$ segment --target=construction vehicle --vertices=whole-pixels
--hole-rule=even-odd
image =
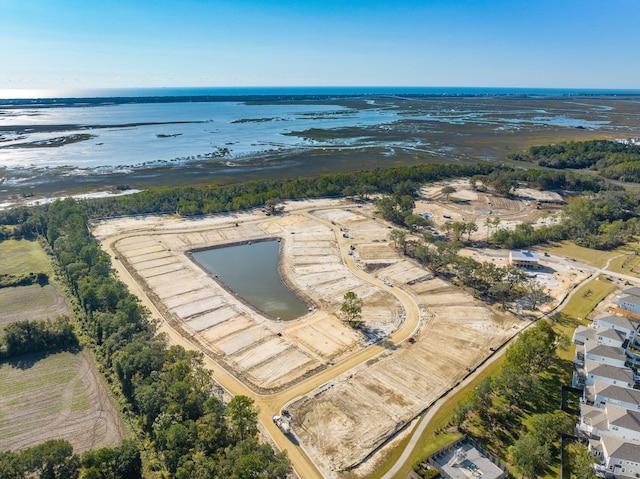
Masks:
[[[285,435],[287,435],[291,434],[291,428],[289,422],[289,421],[286,417],[279,415],[274,415],[273,417],[273,421]]]

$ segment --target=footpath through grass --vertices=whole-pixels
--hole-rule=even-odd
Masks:
[[[476,387],[487,377],[495,376],[499,373],[504,361],[504,355],[490,366],[469,385],[447,399],[420,437],[418,444],[396,477],[403,478],[420,462],[425,460],[431,454],[461,437],[463,433],[455,432],[445,432],[449,426],[454,409],[458,404],[473,395]],[[571,338],[574,330],[578,325],[587,323],[586,316],[615,289],[616,285],[602,278],[594,279],[579,288],[560,314],[555,316],[551,322],[555,332]],[[548,408],[552,410],[561,402],[560,394],[561,386],[568,385],[571,379],[572,367],[571,361],[576,351],[572,343],[568,349],[558,351],[558,359],[550,370],[541,375],[540,380],[546,405],[535,405],[519,419],[519,429],[524,431],[533,414],[537,414]],[[499,459],[508,464],[508,449],[512,442],[501,442],[492,436],[493,431],[484,430],[477,422],[471,430],[471,436],[496,454]],[[378,470],[370,475],[366,479],[379,479],[396,462],[411,438],[407,437],[392,451]],[[559,470],[559,459],[548,469],[546,477],[551,478],[557,477]],[[514,474],[519,473],[515,468],[511,468]]]

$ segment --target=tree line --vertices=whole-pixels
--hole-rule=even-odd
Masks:
[[[0,338],[0,359],[4,359],[31,353],[53,352],[77,348],[79,343],[71,322],[68,317],[59,317],[52,321],[40,320],[26,320],[14,322],[6,325]]]
[[[49,204],[44,215],[36,215],[38,225],[78,301],[75,312],[82,330],[111,384],[118,385],[125,401],[124,410],[139,432],[137,443],[148,458],[147,470],[177,478],[252,477],[283,478],[292,470],[285,453],[275,453],[271,447],[259,443],[257,437],[257,413],[250,398],[238,396],[225,405],[214,394],[216,389],[209,372],[203,366],[202,355],[176,346],[168,347],[163,335],[157,335],[155,325],[149,320],[147,311],[115,276],[109,258],[89,232],[87,207],[71,198]],[[48,324],[40,322],[20,322],[7,327],[4,339],[9,338],[12,350],[28,344],[37,349],[44,347],[41,342],[31,340],[40,334],[45,338]],[[109,474],[95,472],[85,477],[113,477]],[[63,324],[66,329],[68,324],[54,321],[51,326]]]
[[[558,392],[549,376],[563,374],[556,350],[568,346],[568,338],[558,335],[548,321],[542,321],[520,335],[514,343],[508,347],[500,372],[494,376],[485,378],[465,399],[457,404],[452,414],[451,424],[463,431],[474,432],[473,437],[495,455],[507,459],[518,468],[523,476],[531,479],[545,475],[551,465],[558,462],[560,438],[562,434],[572,434],[576,419],[557,408]],[[499,445],[511,444],[506,451]],[[523,418],[530,416],[526,423]]]
[[[87,451],[80,455],[74,454],[72,445],[67,440],[50,440],[43,443],[21,451],[0,451],[0,479],[20,479],[36,477],[42,479],[77,479],[82,474],[82,479],[137,479],[141,478],[142,468],[139,449],[133,441],[125,440],[121,445],[114,448],[105,447],[98,450]]]
[[[511,158],[515,160],[533,162],[540,166],[558,169],[590,169],[598,172],[602,177],[635,183],[640,182],[640,146],[612,141],[594,140],[594,141],[559,143],[559,144],[531,147],[527,152],[513,155]]]
[[[496,245],[511,249],[521,248],[544,243],[563,240],[570,240],[581,246],[602,250],[610,250],[629,242],[640,232],[640,224],[638,218],[640,214],[640,198],[637,193],[621,191],[603,191],[581,198],[576,198],[568,204],[564,206],[558,222],[553,225],[543,226],[534,229],[532,225],[525,223],[519,224],[513,229],[499,228],[491,235],[489,242]]]
[[[37,284],[43,286],[49,283],[49,277],[47,273],[41,272],[30,272],[22,275],[4,274],[0,274],[0,289],[9,287],[26,286]]]

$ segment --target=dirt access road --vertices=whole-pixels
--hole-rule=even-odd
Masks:
[[[530,324],[530,319],[499,311],[435,276],[398,252],[388,238],[391,225],[375,217],[373,204],[358,204],[345,200],[319,200],[287,202],[284,214],[269,217],[257,210],[192,219],[165,216],[112,219],[93,224],[93,232],[111,255],[118,274],[153,313],[173,343],[203,352],[215,379],[230,393],[254,397],[265,429],[279,447],[287,451],[300,477],[340,478],[345,470],[356,476],[366,475],[405,432],[400,430],[479,365],[516,332]],[[286,284],[312,306],[309,313],[293,322],[270,319],[246,304],[190,259],[188,251],[277,238],[280,242],[279,270]],[[416,206],[441,217],[460,214],[481,222],[486,203],[484,196],[469,200],[469,211],[427,195]],[[338,319],[343,294],[353,290],[364,300],[363,317],[372,335],[357,334]],[[284,436],[270,419],[285,407],[292,413],[293,441]],[[504,217],[523,211],[539,214],[525,201],[493,206],[492,214]],[[440,185],[433,187],[433,194],[440,194]],[[415,343],[405,341],[411,335]]]
[[[274,414],[278,414],[284,405],[354,368],[387,351],[387,347],[372,345],[325,369],[312,377],[274,394],[263,394],[257,393],[225,369],[218,361],[205,351],[205,364],[212,372],[214,379],[232,395],[242,394],[254,398],[259,411],[259,419],[278,447],[287,451],[294,468],[301,478],[324,477],[302,447],[283,435],[271,419]],[[406,316],[400,328],[388,338],[388,342],[399,344],[414,332],[420,318],[420,310],[411,295],[398,288],[388,286],[385,282],[366,273],[356,266],[353,256],[349,255],[351,241],[342,235],[339,227],[328,220],[320,219],[311,213],[319,211],[318,206],[295,211],[297,213],[320,222],[332,230],[338,244],[341,260],[353,275],[394,296],[402,305]],[[160,320],[160,331],[167,334],[171,343],[181,345],[187,349],[202,350],[172,327],[140,284],[122,262],[118,260],[119,252],[116,247],[119,241],[130,236],[132,232],[124,233],[120,232],[112,236],[108,235],[108,241],[103,243],[113,260],[113,265],[119,276],[150,310],[153,317]],[[192,227],[184,230],[175,230],[171,232],[192,231]],[[262,217],[253,221],[258,222],[265,221]]]

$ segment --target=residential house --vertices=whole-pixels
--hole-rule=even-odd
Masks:
[[[618,347],[622,347],[626,339],[626,334],[620,331],[615,330],[608,327],[578,326],[574,332],[573,339],[574,344],[579,345],[583,345],[592,342],[609,346]]]
[[[600,408],[604,407],[606,403],[610,403],[624,407],[631,410],[640,410],[640,390],[614,385],[599,381],[594,381],[593,385],[585,387],[583,398],[586,403]]]
[[[594,317],[593,323],[598,327],[610,328],[625,334],[627,339],[631,339],[634,335],[640,325],[640,321],[639,321],[622,316],[613,314],[602,314]],[[639,303],[640,305],[640,298],[638,298]]]

